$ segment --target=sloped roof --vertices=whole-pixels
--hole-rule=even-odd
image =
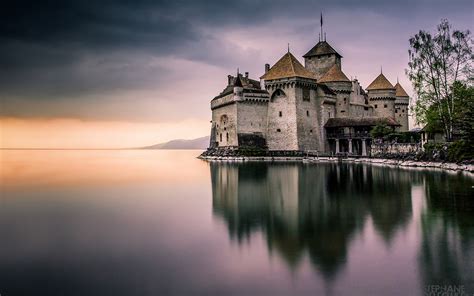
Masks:
[[[400,84],[400,83],[397,82],[396,86],[395,84],[396,93],[396,97],[409,97],[409,96]]]
[[[377,90],[390,89],[394,89],[394,87],[382,73],[367,87],[367,90]]]
[[[334,54],[338,56],[339,57],[343,57],[338,53],[325,41],[320,41],[311,49],[306,53],[303,57],[321,56],[322,55]]]
[[[321,90],[326,94],[331,95],[336,95],[336,93],[327,86],[323,84],[318,84],[318,87],[322,89]]]
[[[335,63],[319,80],[318,82],[350,82],[350,81],[347,77],[342,71]]]
[[[374,126],[378,124],[386,124],[389,126],[401,126],[395,119],[388,117],[366,117],[364,118],[330,118],[325,125],[326,128],[343,127],[366,126]]]
[[[215,97],[214,96],[214,100],[234,92],[233,91],[234,87],[237,86],[243,87],[243,92],[246,93],[264,93],[268,92],[265,90],[261,90],[259,81],[248,78],[249,77],[242,76],[242,74],[238,74],[238,77],[229,75],[229,83],[220,94]]]
[[[266,80],[271,80],[283,78],[296,77],[307,78],[312,79],[316,79],[315,75],[304,67],[289,51],[272,67],[271,67],[269,71],[259,78]]]

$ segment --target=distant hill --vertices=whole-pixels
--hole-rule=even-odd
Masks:
[[[204,137],[196,138],[197,139],[185,140],[181,139],[173,140],[167,142],[154,145],[145,147],[142,147],[142,149],[201,149],[203,150],[208,148],[210,139],[208,135]]]

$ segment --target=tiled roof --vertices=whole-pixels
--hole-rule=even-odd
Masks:
[[[330,118],[325,125],[326,128],[341,127],[365,126],[374,126],[378,124],[386,124],[389,126],[400,126],[400,124],[395,121],[395,119],[387,117],[388,118],[382,117],[367,117],[365,118]]]
[[[326,94],[331,95],[336,95],[336,93],[327,86],[323,84],[318,84],[318,87],[322,89],[321,90]]]
[[[367,90],[377,90],[390,89],[394,89],[393,85],[389,82],[387,78],[381,73],[367,88]]]
[[[318,82],[350,82],[350,81],[347,77],[337,65],[335,64],[320,78]]]
[[[289,51],[272,67],[271,67],[269,71],[259,78],[266,80],[273,80],[282,78],[299,77],[303,78],[316,79],[315,75],[304,67]]]
[[[306,53],[303,57],[321,56],[322,55],[335,54],[339,57],[343,57],[338,53],[325,41],[320,41],[310,50]]]
[[[397,82],[396,86],[395,84],[396,93],[396,97],[409,97],[409,96],[400,84],[400,83]]]
[[[239,74],[237,79],[237,76],[229,76],[230,78],[230,82],[219,95],[213,99],[217,99],[226,95],[233,93],[234,86],[239,86],[243,87],[243,92],[246,93],[264,93],[268,91],[264,90],[261,90],[259,81],[248,78],[249,77],[242,76],[242,74]]]

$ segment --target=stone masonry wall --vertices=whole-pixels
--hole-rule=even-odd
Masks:
[[[212,111],[212,122],[215,126],[216,138],[219,147],[224,146],[238,146],[237,129],[237,106],[234,102],[234,104],[227,105],[217,108]]]
[[[268,105],[268,115],[267,138],[267,143],[269,150],[298,150],[296,113],[295,94],[295,89],[291,87],[281,89],[285,94],[285,96],[272,96],[274,91],[270,95],[271,99]]]
[[[238,122],[237,133],[261,133],[265,138],[267,129],[267,122],[268,102],[258,102],[242,101],[237,104],[237,110]]]
[[[302,88],[297,87],[295,91],[296,97],[296,107],[298,142],[299,150],[305,151],[308,150],[319,150],[319,128],[320,128],[318,119],[320,116],[320,108],[318,108],[316,93],[316,91],[312,89],[310,91],[310,101],[303,101],[303,93]]]
[[[337,64],[340,68],[341,64],[341,59],[337,58],[335,54],[330,55],[316,56],[305,58],[305,68],[314,73],[315,74],[317,79],[319,79],[335,64]]]
[[[376,157],[385,157],[390,155],[395,156],[402,155],[410,153],[414,153],[421,152],[422,148],[420,144],[414,143],[372,143],[370,150],[371,156]]]

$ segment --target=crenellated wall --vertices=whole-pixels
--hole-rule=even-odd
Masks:
[[[380,117],[388,117],[395,118],[395,89],[388,89],[384,90],[369,90],[368,95],[370,104],[374,107],[374,115]]]

